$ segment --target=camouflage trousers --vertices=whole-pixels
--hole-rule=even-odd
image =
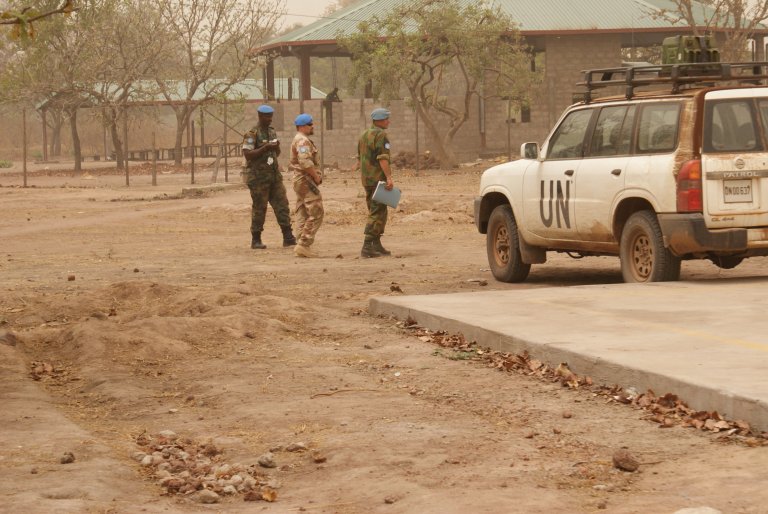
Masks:
[[[324,216],[324,211],[322,197],[319,190],[310,177],[305,176],[294,180],[293,187],[296,194],[296,204],[294,212],[294,216],[297,226],[296,233],[298,244],[308,247],[312,245],[315,239],[315,236],[322,223]]]
[[[364,232],[366,241],[371,241],[377,239],[383,235],[387,221],[388,212],[388,208],[386,204],[380,203],[372,200],[372,196],[375,190],[375,186],[370,187],[365,187],[366,197],[366,202],[368,207],[369,213]]]
[[[267,204],[271,205],[280,226],[284,229],[290,229],[291,224],[289,203],[282,177],[279,171],[267,170],[248,170],[247,184],[252,200],[251,233],[263,231],[267,208]]]

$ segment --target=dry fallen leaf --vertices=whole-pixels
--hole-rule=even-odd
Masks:
[[[268,502],[275,502],[277,498],[277,491],[269,487],[264,487],[261,491],[261,495],[262,499]]]

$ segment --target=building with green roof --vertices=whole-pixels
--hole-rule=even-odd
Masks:
[[[494,4],[513,19],[544,70],[544,83],[530,107],[521,112],[519,108],[477,106],[480,113],[463,129],[462,142],[475,141],[481,152],[508,148],[513,143],[543,138],[564,109],[572,102],[573,94],[579,91],[575,84],[581,79],[581,71],[588,68],[615,67],[628,58],[636,61],[634,51],[660,44],[665,37],[693,32],[684,21],[672,22],[662,13],[675,7],[671,0],[493,0]],[[311,98],[311,61],[318,58],[348,58],[349,54],[336,43],[337,35],[354,33],[360,23],[382,16],[404,3],[412,4],[414,0],[361,0],[328,16],[269,41],[253,51],[265,60],[264,77],[269,96],[275,97],[274,65],[275,59],[295,59],[299,60],[300,98],[303,111],[303,100]],[[723,29],[706,30],[707,20],[713,13],[710,8],[695,2],[699,32],[712,33],[722,41],[728,34]],[[754,34],[752,46],[753,60],[763,60],[765,55],[764,39],[768,32],[768,28],[761,26]],[[408,133],[403,142],[413,141],[413,133]],[[371,97],[370,88],[360,96]],[[511,134],[507,133],[507,125],[511,125]],[[467,4],[471,0],[458,0]]]

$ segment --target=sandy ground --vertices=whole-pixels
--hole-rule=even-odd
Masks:
[[[497,284],[487,269],[484,240],[473,225],[471,207],[483,166],[449,171],[396,171],[395,181],[403,190],[403,203],[391,216],[384,242],[393,257],[360,260],[365,208],[357,176],[352,171],[330,171],[322,187],[327,217],[315,244],[322,258],[302,261],[280,245],[280,232],[270,211],[264,236],[268,250],[249,249],[249,196],[244,188],[180,195],[191,179],[184,173],[161,172],[156,188],[137,167],[129,188],[121,175],[95,170],[80,174],[34,171],[26,189],[14,169],[0,172],[0,337],[0,512],[207,512],[440,513],[574,512],[659,513],[706,505],[726,513],[768,513],[768,489],[764,485],[768,449],[740,444],[711,433],[675,426],[663,430],[641,410],[609,401],[587,388],[571,389],[537,377],[499,371],[419,337],[396,320],[372,318],[366,311],[372,295],[421,294],[621,282],[617,258],[574,259],[554,254],[521,285]],[[726,272],[707,262],[684,262],[682,280],[766,275],[768,260],[754,259]],[[641,463],[633,474],[614,468],[611,456],[624,447]],[[203,483],[221,493],[210,506],[196,489]],[[198,183],[209,183],[210,171],[200,170]],[[68,451],[75,462],[60,461]]]

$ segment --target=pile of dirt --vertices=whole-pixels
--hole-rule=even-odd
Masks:
[[[392,164],[398,168],[416,168],[417,164],[416,153],[411,151],[404,151],[396,154],[392,159]],[[419,169],[440,169],[440,162],[434,157],[430,151],[426,151],[420,156],[418,164]]]

